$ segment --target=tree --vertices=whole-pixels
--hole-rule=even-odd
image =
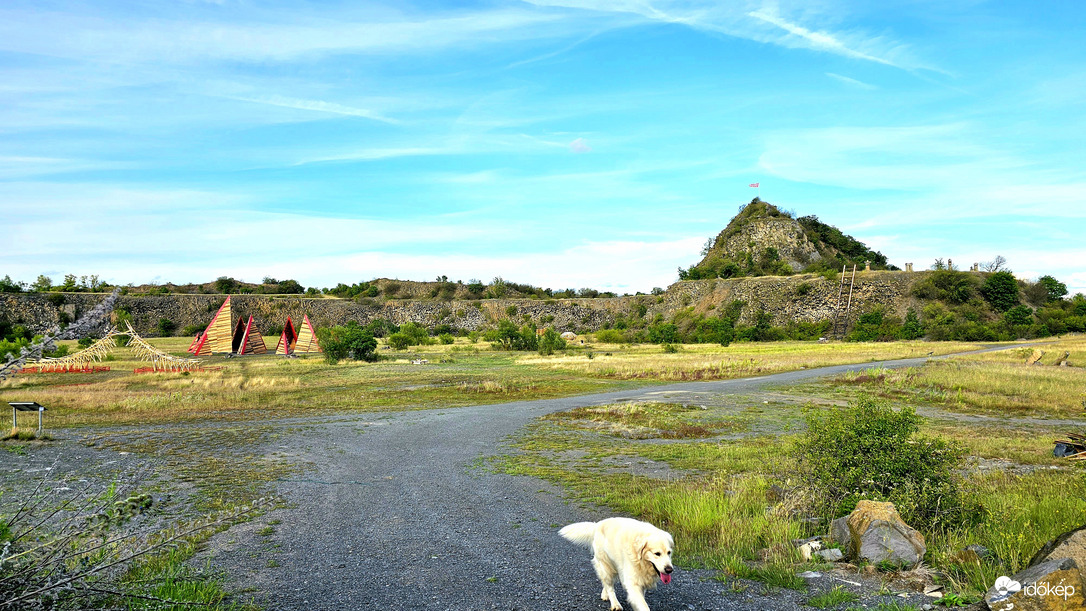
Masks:
[[[34,292],[48,292],[52,287],[52,279],[44,275],[39,275],[36,280],[31,286],[31,290]]]
[[[219,293],[225,294],[233,292],[237,289],[239,282],[231,277],[221,276],[215,282],[215,286]]]
[[[1047,295],[1047,302],[1059,301],[1068,294],[1068,289],[1064,283],[1060,282],[1050,275],[1046,275],[1041,277],[1037,282],[1045,288]]]
[[[1006,269],[1006,260],[1002,255],[998,255],[991,261],[983,263],[980,266],[983,271],[993,273],[1003,271],[1010,271]]]
[[[1000,271],[991,274],[985,281],[980,290],[985,299],[998,311],[1005,312],[1019,303],[1019,289],[1017,281],[1011,272],[1005,271]]]
[[[556,351],[566,348],[566,342],[554,328],[548,328],[538,340],[538,352],[542,355],[551,355]]]
[[[295,280],[291,279],[278,282],[278,291],[282,294],[301,294],[305,292],[305,288]]]
[[[7,274],[0,282],[0,293],[21,293],[27,288],[25,283],[13,281]]]

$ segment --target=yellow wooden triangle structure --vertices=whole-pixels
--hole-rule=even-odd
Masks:
[[[199,356],[209,355],[213,353],[232,353],[232,341],[233,335],[230,297],[228,296],[203,333],[195,340],[188,350],[192,354]]]
[[[294,353],[319,353],[323,352],[319,345],[315,331],[307,315],[304,315],[303,321],[298,329],[298,334],[294,349]]]

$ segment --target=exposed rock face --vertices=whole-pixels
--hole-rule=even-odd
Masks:
[[[737,232],[723,238],[716,246],[724,256],[733,260],[741,260],[749,251],[756,257],[767,248],[775,248],[781,259],[796,271],[801,271],[809,264],[821,258],[817,248],[808,238],[797,221],[788,216],[754,218],[742,225]]]
[[[1086,608],[1086,585],[1078,566],[1074,560],[1069,558],[1054,558],[1040,563],[1016,574],[1009,579],[1002,578],[985,594],[985,600],[992,611],[1079,611]]]
[[[913,566],[921,560],[926,552],[924,536],[903,521],[892,503],[863,500],[859,502],[856,508],[847,518],[851,557],[857,560],[865,560],[875,564],[886,562],[900,566]]]
[[[260,331],[267,334],[273,326],[282,325],[288,315],[297,321],[306,313],[316,326],[341,325],[352,319],[363,324],[380,317],[399,324],[410,321],[429,326],[442,323],[468,330],[491,328],[502,318],[572,332],[596,331],[620,314],[629,318],[642,311],[649,321],[659,313],[669,320],[678,310],[690,307],[700,314],[711,315],[735,299],[747,303],[739,320],[743,324],[752,324],[760,308],[767,311],[777,326],[793,321],[816,322],[833,318],[840,284],[815,275],[784,277],[764,277],[686,281],[673,284],[664,294],[608,298],[545,299],[426,300],[398,299],[391,300],[307,298],[303,296],[234,295],[231,300],[238,315],[253,315]],[[165,318],[176,324],[178,330],[191,325],[206,325],[226,296],[207,294],[121,296],[116,306],[130,311],[137,332],[153,337],[158,320]],[[105,294],[81,293],[0,294],[0,320],[21,324],[38,333],[60,322],[62,312],[73,321],[105,298]],[[915,273],[876,271],[857,273],[849,318],[853,320],[860,314],[880,305],[890,315],[903,317],[909,307],[918,307],[919,303],[910,293],[910,286],[927,272]],[[509,314],[509,306],[516,306],[516,314]]]

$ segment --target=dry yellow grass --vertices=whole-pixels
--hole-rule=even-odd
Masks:
[[[549,357],[527,356],[518,359],[517,363],[524,366],[555,368],[597,377],[620,379],[697,380],[728,379],[841,364],[921,357],[933,352],[938,355],[980,348],[978,344],[955,342],[918,342],[840,343],[787,342],[734,344],[728,347],[703,344],[682,345],[677,353],[663,353],[661,346],[647,345],[624,347],[619,345],[599,344],[593,346],[592,359],[586,354]]]
[[[996,414],[1058,418],[1081,417],[1086,406],[1086,366],[1086,340],[1080,336],[1053,340],[1042,345],[1033,344],[1004,351],[953,357],[944,361],[931,361],[924,367],[893,371],[874,370],[841,376],[841,381],[852,383],[888,396],[917,398],[924,401],[960,409],[967,409]],[[1025,365],[1026,359],[1037,347],[1049,354],[1071,352],[1073,367],[1054,367],[1055,358],[1043,360],[1041,365]]]

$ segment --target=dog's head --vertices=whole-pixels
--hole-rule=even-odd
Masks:
[[[663,583],[666,584],[670,582],[673,569],[672,561],[673,539],[671,535],[663,530],[643,536],[639,546],[639,558],[643,561],[650,563],[653,567]]]

